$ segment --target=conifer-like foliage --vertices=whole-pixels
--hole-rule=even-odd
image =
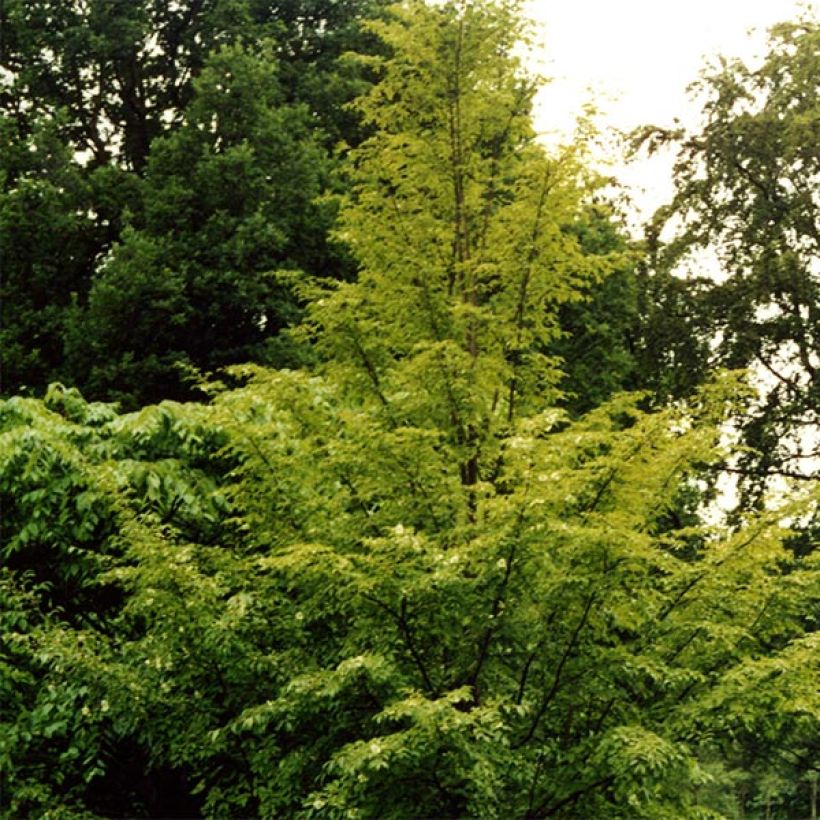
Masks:
[[[572,226],[581,219],[583,198],[592,188],[578,156],[548,157],[533,139],[529,110],[534,87],[510,53],[522,34],[516,17],[506,6],[447,7],[436,11],[417,3],[397,10],[397,20],[376,27],[396,55],[384,65],[381,83],[359,105],[376,132],[352,157],[353,190],[342,213],[340,235],[360,261],[359,279],[315,300],[309,318],[332,378],[380,408],[389,427],[435,428],[459,469],[463,486],[471,488],[493,472],[498,431],[509,429],[518,417],[555,402],[560,363],[543,352],[559,335],[558,306],[578,298],[618,262],[618,255],[586,255]]]
[[[235,388],[211,384],[209,405],[160,404],[126,416],[55,386],[44,402],[12,398],[0,407],[0,483],[7,520],[3,550],[0,745],[4,808],[17,815],[271,817],[718,817],[750,804],[755,792],[732,796],[740,777],[763,771],[798,814],[808,814],[818,725],[815,557],[798,558],[783,546],[789,526],[817,502],[808,489],[731,527],[679,512],[697,508],[703,467],[724,458],[721,425],[744,395],[734,376],[716,379],[689,400],[650,415],[640,409],[641,396],[620,396],[575,421],[559,408],[561,361],[548,355],[560,332],[560,312],[625,263],[622,251],[590,252],[581,240],[595,183],[578,154],[548,155],[534,142],[528,115],[533,86],[514,56],[522,33],[516,3],[406,1],[374,29],[388,46],[377,86],[359,103],[372,132],[351,157],[339,231],[361,265],[357,282],[304,286],[309,318],[298,333],[315,344],[318,364],[299,370],[234,369]]]

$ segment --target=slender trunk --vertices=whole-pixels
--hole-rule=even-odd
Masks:
[[[515,341],[512,350],[508,349],[507,354],[513,356],[512,367],[512,373],[509,385],[508,410],[508,422],[512,423],[515,413],[515,403],[518,386],[518,376],[517,369],[520,364],[521,356],[521,349],[528,292],[533,265],[537,257],[537,244],[541,231],[541,223],[550,187],[550,173],[547,167],[544,177],[532,231],[530,250],[519,287],[518,297],[514,322],[516,329]]]
[[[463,17],[459,22],[455,47],[452,80],[450,89],[449,122],[453,191],[453,258],[448,290],[450,294],[472,305],[477,305],[477,290],[475,280],[466,278],[466,269],[470,256],[470,242],[464,172],[464,153],[462,127],[462,94],[461,81],[464,22]],[[462,429],[459,436],[470,455],[460,466],[461,484],[468,488],[468,520],[475,521],[476,505],[475,492],[471,489],[477,484],[479,477],[479,456],[475,450],[478,437],[476,427],[469,423],[466,429]],[[474,363],[479,354],[478,331],[475,319],[470,317],[467,332],[467,349]]]
[[[449,91],[449,123],[453,192],[453,257],[448,289],[451,296],[456,293],[456,286],[464,273],[463,267],[468,255],[467,223],[465,209],[465,199],[462,138],[461,127],[461,62],[463,42],[463,31],[464,23],[462,18],[459,23],[455,48],[452,81]]]

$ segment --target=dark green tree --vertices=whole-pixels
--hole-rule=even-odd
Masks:
[[[195,82],[195,94],[185,111],[185,121],[175,132],[154,140],[141,189],[144,195],[141,227],[127,229],[99,267],[90,290],[87,309],[74,310],[68,339],[66,364],[72,382],[83,385],[90,394],[140,403],[190,394],[177,365],[183,363],[207,370],[244,361],[293,364],[277,333],[298,317],[298,306],[281,272],[307,271],[333,278],[345,275],[344,253],[328,242],[336,207],[316,201],[328,184],[330,160],[312,131],[306,106],[285,103],[272,59],[247,53],[241,46],[225,47],[212,56]]]
[[[320,235],[330,222],[309,200],[327,185],[327,158],[340,142],[354,144],[362,138],[358,116],[345,105],[368,84],[370,70],[340,57],[350,49],[367,51],[374,43],[363,24],[386,4],[381,0],[359,3],[308,0],[275,4],[245,0],[186,0],[182,2],[105,0],[7,0],[0,9],[0,261],[2,268],[3,391],[7,394],[26,389],[42,392],[49,380],[76,381],[88,389],[132,401],[180,393],[179,379],[167,377],[165,366],[187,349],[150,320],[141,325],[151,335],[137,338],[134,324],[109,328],[112,334],[129,337],[128,344],[114,342],[114,354],[145,348],[147,361],[126,367],[124,384],[118,386],[91,333],[87,350],[81,340],[100,312],[100,298],[88,305],[93,280],[107,268],[114,243],[129,244],[126,225],[156,240],[164,227],[156,212],[168,207],[169,185],[195,188],[202,195],[204,165],[200,162],[198,179],[187,179],[182,163],[171,173],[173,149],[165,144],[146,184],[153,144],[185,129],[191,142],[191,118],[210,129],[202,101],[208,99],[223,114],[222,135],[236,150],[244,138],[252,145],[259,140],[259,107],[248,92],[227,103],[215,86],[209,94],[195,91],[197,79],[223,47],[238,46],[259,61],[258,72],[276,75],[259,86],[266,103],[284,108],[278,119],[284,133],[273,135],[275,116],[266,127],[280,157],[245,158],[246,167],[259,160],[258,175],[284,169],[284,144],[293,143],[288,159],[295,172],[270,179],[267,188],[257,182],[236,186],[234,208],[245,214],[277,211],[273,231],[281,233],[270,267],[301,265],[320,275],[337,275],[349,265],[343,252]],[[244,315],[237,320],[235,300],[227,299],[225,315],[214,315],[214,300],[200,319],[206,333],[188,344],[208,345],[217,363],[247,354],[257,339],[215,341],[225,327],[247,324]],[[248,285],[271,246],[269,234],[243,253],[255,261],[220,262],[201,290],[237,292],[235,281],[219,282],[218,271],[237,276]],[[261,334],[271,338],[290,317],[291,304],[283,304]],[[268,312],[278,290],[259,283],[253,296],[263,294],[259,313]],[[208,240],[254,244],[246,233],[238,240],[231,232],[231,207],[222,234]],[[150,309],[151,289],[141,291],[139,283],[129,284],[137,297],[132,310]],[[309,162],[317,166],[300,191],[293,187]],[[131,321],[127,310],[110,310],[107,321]],[[138,278],[162,278],[162,270],[145,271],[143,254]],[[186,227],[166,218],[167,230],[197,230],[189,219]],[[143,389],[139,396],[133,390],[136,368]],[[209,219],[220,205],[211,197]],[[159,314],[168,313],[160,294]],[[237,118],[234,127],[224,121],[224,116]],[[186,148],[177,140],[175,157]],[[166,237],[179,248],[180,236]],[[188,357],[203,365],[203,355]],[[195,155],[203,146],[188,145]],[[306,152],[298,158],[297,142]]]
[[[131,171],[144,169],[153,139],[182,122],[183,112],[193,93],[193,82],[215,49],[238,42],[251,47],[268,37],[276,40],[276,59],[288,67],[281,74],[288,102],[306,102],[324,130],[336,138],[351,139],[357,130],[357,122],[340,108],[361,89],[362,74],[337,59],[344,53],[373,41],[360,25],[387,5],[384,1],[293,0],[273,3],[262,0],[183,0],[173,3],[162,0],[89,0],[4,0],[0,65],[10,76],[0,90],[0,109],[23,125],[61,111],[66,115],[60,132],[72,150],[88,152],[93,163],[102,166],[114,158]]]
[[[71,149],[60,137],[60,120],[38,122],[25,139],[20,139],[19,127],[12,118],[0,116],[0,294],[0,349],[2,353],[2,388],[5,393],[41,388],[63,372],[63,351],[67,322],[74,297],[89,291],[93,271],[101,252],[115,237],[124,209],[130,204],[137,190],[135,180],[111,165],[87,170],[76,165]]]
[[[613,271],[599,281],[590,283],[582,299],[562,305],[559,314],[561,336],[549,346],[549,352],[560,357],[564,375],[559,385],[565,394],[562,404],[573,416],[578,416],[600,405],[620,391],[646,388],[640,377],[640,354],[638,346],[641,335],[641,325],[637,269],[640,256],[634,242],[629,240],[618,212],[610,204],[600,201],[588,205],[583,216],[568,227],[587,254],[618,257],[618,261]]]
[[[820,232],[820,29],[817,22],[807,17],[797,22],[775,26],[770,33],[768,55],[759,67],[751,68],[736,60],[724,60],[706,71],[695,87],[704,103],[704,126],[691,134],[648,129],[639,136],[651,146],[674,144],[678,150],[675,177],[677,192],[671,204],[660,211],[650,229],[651,273],[646,290],[649,296],[648,350],[654,348],[659,366],[653,383],[666,395],[679,395],[715,367],[749,368],[760,389],[760,398],[736,424],[750,449],[737,465],[751,502],[772,475],[812,476],[816,471],[818,424],[817,407],[820,396]],[[673,240],[660,244],[655,240],[667,220],[678,222]],[[704,249],[716,255],[718,269],[704,270]]]

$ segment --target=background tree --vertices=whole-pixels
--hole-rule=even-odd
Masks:
[[[808,17],[797,22],[779,25],[771,30],[768,55],[759,67],[751,68],[738,61],[725,60],[705,73],[695,88],[704,100],[704,126],[694,133],[671,133],[650,129],[642,135],[651,144],[673,142],[679,150],[675,173],[677,192],[673,202],[659,212],[649,234],[656,251],[652,285],[663,316],[679,328],[678,340],[655,338],[663,368],[674,367],[680,374],[669,387],[687,389],[687,373],[698,378],[715,366],[752,369],[762,387],[759,405],[737,422],[750,449],[739,461],[744,489],[755,499],[771,475],[813,476],[817,457],[818,340],[818,275],[820,191],[820,116],[818,78],[820,74],[820,28]],[[654,239],[664,223],[676,218],[681,226],[673,240],[658,247]],[[717,254],[719,271],[699,272],[705,247]],[[674,270],[687,272],[681,280],[670,276]]]
[[[565,394],[560,403],[575,417],[597,407],[621,391],[647,388],[641,342],[646,333],[646,321],[641,312],[641,291],[639,287],[638,268],[641,255],[634,242],[629,239],[621,216],[611,203],[598,197],[585,208],[585,214],[569,228],[577,236],[585,254],[606,256],[617,254],[620,258],[616,268],[601,280],[590,284],[580,300],[565,303],[559,309],[560,337],[549,345],[549,352],[560,357],[563,376],[559,386]]]
[[[367,85],[367,74],[338,57],[351,48],[367,49],[372,42],[361,23],[386,5],[380,0],[364,3],[318,1],[271,4],[239,0],[187,0],[183,2],[71,2],[10,0],[3,4],[0,49],[1,194],[3,391],[8,394],[27,389],[42,392],[50,380],[76,381],[100,397],[113,387],[98,348],[81,349],[84,330],[75,332],[77,311],[86,311],[93,280],[126,227],[158,233],[157,206],[146,201],[163,186],[144,182],[154,141],[185,128],[190,105],[199,110],[191,116],[204,123],[203,98],[216,104],[221,95],[215,87],[195,103],[195,81],[207,63],[222,47],[239,44],[258,60],[266,60],[278,88],[271,97],[272,80],[263,82],[265,103],[303,112],[293,135],[274,136],[274,142],[301,141],[305,156],[290,155],[297,168],[316,160],[319,167],[297,200],[307,206],[299,227],[307,226],[315,273],[336,274],[347,265],[345,254],[317,235],[328,223],[307,200],[318,179],[326,186],[326,159],[318,158],[317,145],[327,156],[341,140],[354,144],[361,138],[356,118],[344,105]],[[137,397],[132,366],[115,394],[132,402],[155,396],[189,395],[177,379],[169,379],[166,363],[181,357],[179,333],[160,351],[157,335],[134,340],[134,326],[112,327],[114,335],[131,336],[133,348],[149,347],[148,363],[138,368],[145,391]],[[292,205],[284,205],[295,190],[273,177],[263,192],[258,184],[233,191],[242,213],[256,212],[265,195],[287,212],[276,224],[296,230]],[[211,273],[214,286],[235,293],[234,273],[248,282],[263,266],[264,240],[246,271],[238,261],[218,266],[227,281]],[[249,127],[258,110],[245,93],[246,113],[221,103],[223,111]],[[240,344],[229,338],[220,360],[246,354],[257,340],[244,338]],[[202,324],[228,327],[235,321],[235,305],[214,318],[214,302]],[[282,238],[266,269],[271,269],[293,255],[282,246],[297,243],[296,235]],[[294,306],[291,299],[267,325],[266,336],[273,337]],[[282,293],[269,279],[256,290],[268,307]],[[255,134],[231,135],[232,145],[259,137],[257,122]],[[128,311],[109,311],[107,321],[130,320]],[[161,271],[141,269],[134,278],[159,277]],[[99,299],[85,324],[98,325]],[[273,169],[271,158],[260,162],[261,176]],[[115,356],[124,356],[131,347],[115,343]],[[142,324],[146,332],[156,330],[156,320]],[[289,114],[281,114],[281,126],[287,129]]]
[[[86,384],[91,393],[139,403],[192,393],[183,384],[180,362],[207,370],[243,361],[294,363],[276,334],[299,314],[296,300],[280,272],[312,271],[333,278],[346,274],[344,254],[329,243],[328,236],[336,212],[332,204],[316,202],[328,185],[331,161],[312,131],[306,107],[285,104],[273,60],[227,46],[211,57],[195,83],[195,94],[185,111],[185,122],[174,133],[154,140],[142,185],[143,209],[140,228],[129,228],[99,267],[88,297],[88,308],[74,311],[66,338],[66,366],[74,383]]]
[[[126,3],[95,0],[86,3],[51,0],[5,0],[3,11],[3,48],[0,63],[10,75],[2,90],[2,110],[26,129],[26,124],[63,111],[66,117],[61,134],[74,151],[89,152],[94,165],[107,165],[112,158],[131,171],[144,170],[153,139],[182,123],[183,113],[193,94],[193,83],[211,54],[223,46],[238,43],[249,46],[271,38],[276,42],[276,59],[287,66],[282,79],[287,102],[306,102],[326,133],[352,141],[357,125],[340,107],[361,89],[362,75],[337,60],[344,52],[372,42],[360,24],[375,15],[387,4],[374,0],[354,3],[349,0],[291,0],[274,4],[258,0],[184,0],[174,4],[153,0]]]
[[[59,133],[59,122],[39,122],[23,140],[13,120],[0,118],[2,194],[0,198],[0,249],[2,308],[0,339],[2,346],[2,384],[4,393],[41,389],[61,373],[64,343],[73,297],[88,291],[92,273],[102,249],[112,240],[124,210],[138,190],[135,180],[109,166],[87,171],[79,167]]]

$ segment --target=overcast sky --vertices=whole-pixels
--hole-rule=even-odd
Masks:
[[[671,125],[675,116],[690,125],[697,121],[697,108],[687,100],[686,87],[695,80],[706,58],[722,54],[752,60],[765,50],[765,29],[777,22],[798,18],[801,8],[818,14],[818,0],[809,3],[791,0],[606,0],[528,0],[526,10],[537,23],[536,69],[554,79],[540,94],[536,110],[536,126],[552,143],[571,133],[575,117],[592,92],[598,108],[604,112],[600,122],[626,131],[642,124]],[[616,173],[633,187],[637,205],[646,213],[666,200],[671,189],[669,182],[669,160],[659,160],[626,169],[617,166]]]

